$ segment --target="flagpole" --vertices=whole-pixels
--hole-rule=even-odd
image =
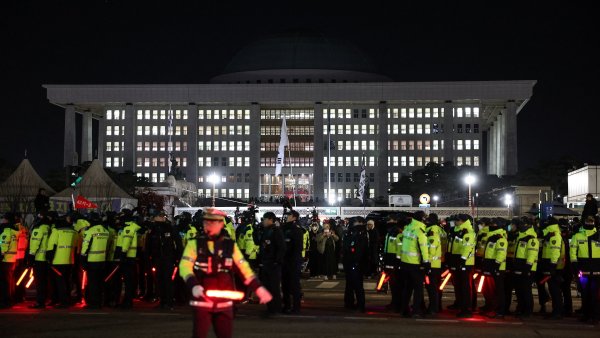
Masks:
[[[296,183],[295,178],[293,175],[293,168],[291,158],[291,154],[290,147],[288,144],[288,155],[290,167],[290,174],[292,178],[293,182],[292,188],[293,192],[294,203],[294,207],[297,207],[296,196]]]
[[[328,134],[328,186],[328,196],[326,196],[327,202],[331,203],[330,199],[332,195],[331,190],[331,123],[330,125],[331,119],[331,109],[328,109]]]

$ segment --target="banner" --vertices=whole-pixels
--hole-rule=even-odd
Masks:
[[[93,209],[98,207],[96,204],[88,200],[82,196],[80,195],[78,195],[75,204],[75,208],[78,209]]]
[[[285,115],[283,115],[281,130],[280,142],[278,150],[278,154],[276,164],[275,175],[279,175],[281,174],[281,170],[284,165],[284,160],[285,146],[289,146],[289,141],[287,133],[287,129]]]

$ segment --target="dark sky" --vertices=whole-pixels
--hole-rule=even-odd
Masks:
[[[518,117],[519,170],[535,165],[541,159],[570,155],[584,162],[600,163],[600,143],[597,139],[599,104],[599,21],[591,8],[554,5],[539,1],[512,7],[491,5],[481,0],[476,6],[460,1],[401,1],[364,1],[351,6],[349,1],[324,6],[325,1],[282,1],[272,4],[245,1],[243,5],[230,1],[188,1],[186,5],[171,1],[83,1],[74,5],[59,1],[42,1],[34,6],[28,1],[0,1],[0,58],[2,131],[0,135],[0,157],[15,166],[22,159],[25,148],[34,166],[42,173],[62,167],[63,111],[47,103],[42,84],[181,83],[205,83],[220,72],[238,49],[258,38],[284,32],[318,32],[328,37],[344,39],[355,44],[372,58],[382,73],[398,81],[518,80],[531,79],[538,81],[532,99]]]

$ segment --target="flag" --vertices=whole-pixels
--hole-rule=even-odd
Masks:
[[[94,203],[88,200],[82,196],[80,195],[78,195],[75,204],[75,208],[78,209],[91,209],[99,207]]]
[[[283,117],[282,123],[281,130],[280,142],[278,150],[278,155],[276,165],[275,175],[279,175],[281,174],[281,170],[284,164],[284,158],[285,146],[289,146],[289,141],[287,133],[287,127],[285,118],[285,114]]]
[[[360,179],[358,191],[358,197],[361,201],[361,203],[364,203],[365,196],[366,180],[366,179],[365,161],[363,157],[361,165]]]

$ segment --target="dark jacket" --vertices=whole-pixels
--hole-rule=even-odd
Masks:
[[[147,247],[151,257],[155,261],[161,258],[180,258],[183,250],[181,237],[174,227],[170,223],[164,222],[154,222],[148,235],[147,242]]]
[[[585,223],[586,218],[589,216],[595,216],[598,212],[598,204],[596,199],[592,197],[591,200],[586,200],[582,214],[582,222]]]
[[[262,233],[260,241],[260,248],[259,255],[261,264],[266,265],[277,264],[282,265],[286,248],[283,233],[279,228],[273,225],[269,227],[264,227]]]
[[[364,226],[360,226],[356,227],[349,227],[343,238],[343,263],[346,269],[353,267],[357,268],[363,271],[366,268],[368,256],[368,240]]]
[[[282,230],[284,235],[285,245],[286,250],[285,251],[284,260],[287,262],[299,262],[302,260],[303,242],[303,238],[304,232],[301,227],[294,222],[289,222],[282,225]]]

